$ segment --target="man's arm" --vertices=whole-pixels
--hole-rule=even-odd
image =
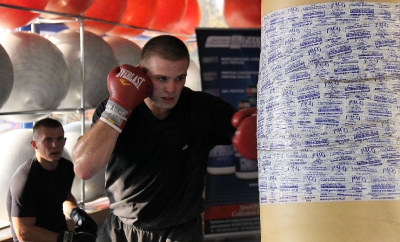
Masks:
[[[59,235],[59,233],[52,232],[50,231],[37,226],[35,226],[36,221],[36,217],[12,217],[12,222],[14,230],[19,241],[33,241],[50,242],[56,242]]]
[[[95,125],[82,136],[74,147],[72,154],[72,160],[74,164],[74,170],[76,175],[80,178],[85,180],[90,178],[99,172],[105,167],[109,160],[114,149],[119,133],[119,132],[104,122],[100,120],[98,120]]]
[[[90,178],[103,169],[109,160],[114,149],[119,133],[121,133],[133,109],[137,106],[147,97],[152,93],[152,86],[151,79],[140,69],[126,64],[117,67],[111,70],[107,78],[107,85],[110,95],[106,105],[105,109],[100,118],[90,130],[82,136],[75,146],[72,153],[72,160],[74,164],[74,170],[76,175],[80,178],[85,180]]]
[[[38,241],[43,242],[95,242],[96,237],[91,234],[87,233],[76,233],[65,231],[58,233],[52,232],[37,226],[35,226],[36,221],[36,217],[12,217],[12,221],[13,227],[19,241],[30,242],[34,242]]]
[[[63,211],[65,215],[69,217],[71,212],[74,208],[78,208],[78,205],[76,199],[73,195],[74,194],[70,193],[65,201],[64,200],[63,207]]]

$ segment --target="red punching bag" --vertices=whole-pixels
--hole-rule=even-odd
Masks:
[[[14,29],[20,27],[22,27],[28,24],[33,20],[41,14],[27,11],[4,7],[0,7],[0,28],[10,29]],[[29,8],[40,10],[44,10],[49,0],[0,0],[0,4],[4,4]]]
[[[156,0],[128,0],[127,3],[126,10],[123,16],[120,21],[121,24],[125,24],[130,26],[134,26],[142,28],[147,28],[151,23],[155,15],[156,11]],[[131,28],[127,28],[120,26],[116,26],[108,32],[107,31],[107,35],[114,36],[119,36],[128,38],[136,36],[141,34],[145,30]]]
[[[261,0],[250,0],[252,1],[244,0],[224,0],[224,18],[228,26],[232,28],[261,28]]]

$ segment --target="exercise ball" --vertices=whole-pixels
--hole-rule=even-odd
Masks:
[[[7,132],[13,129],[12,128],[12,127],[10,123],[0,123],[0,134]]]
[[[152,22],[148,29],[157,30],[165,32],[170,32],[179,22],[183,17],[186,10],[187,4],[187,0],[172,0],[168,1],[162,0],[156,0],[156,12]]]
[[[13,68],[11,60],[9,56],[6,51],[2,45],[0,45],[0,109],[9,97],[13,86],[14,78]]]
[[[200,91],[202,90],[201,81],[201,77],[199,68],[197,64],[192,60],[190,60],[190,64],[188,69],[187,74],[185,86],[186,86],[195,91]]]
[[[121,19],[125,11],[127,3],[127,0],[94,0],[88,9],[84,13],[85,18],[89,18],[101,20],[118,23]],[[101,35],[112,29],[114,25],[102,22],[90,20],[84,20],[84,26],[85,30],[92,32],[98,35]],[[67,22],[63,24],[65,24],[68,28],[73,29],[80,29],[80,22]]]
[[[88,31],[84,31],[84,52],[85,98],[85,107],[95,107],[105,98],[109,95],[106,83],[108,73],[113,68],[118,65],[110,46],[100,37]],[[81,106],[82,73],[80,42],[80,32],[76,30],[65,29],[60,31],[49,38],[60,50],[64,55],[69,65],[70,81],[70,85],[66,96],[59,106],[62,108],[77,108]]]
[[[15,112],[39,110],[52,110],[57,109],[61,101],[67,94],[69,83],[69,74],[67,62],[59,49],[49,40],[35,33],[23,32],[12,32],[1,35],[0,42],[8,54],[12,63],[14,72],[14,81],[12,90],[9,97],[1,109],[0,112]],[[27,114],[23,115],[0,116],[0,118],[17,122],[23,122],[34,121],[46,115]]]
[[[182,18],[175,26],[171,32],[176,33],[180,33],[189,35],[193,35],[195,32],[195,28],[199,26],[201,18],[201,12],[200,7],[197,0],[187,0],[187,7],[183,17]]]
[[[0,219],[7,220],[8,222],[8,216],[6,206],[6,202],[9,184],[11,178],[16,170],[21,164],[30,159],[35,155],[35,150],[30,146],[30,142],[32,139],[32,129],[16,129],[18,130],[13,130],[0,134],[0,146],[2,150],[0,153],[0,159],[2,163],[2,169],[0,169],[0,176],[2,181],[0,184]],[[65,148],[62,156],[67,159],[72,160],[70,155]]]
[[[224,18],[228,26],[232,28],[261,28],[261,0],[254,0],[250,1],[242,0],[224,0]]]
[[[118,63],[118,65],[127,64],[129,64],[135,66],[139,64],[141,53],[141,48],[137,44],[132,41],[128,40],[127,39],[115,36],[106,36],[102,38],[109,44]]]
[[[28,24],[33,20],[41,14],[27,11],[4,7],[0,7],[0,28],[11,29],[22,27]],[[0,0],[0,3],[10,5],[40,10],[44,10],[49,0]]]
[[[76,15],[80,15],[81,14],[90,7],[94,0],[70,0],[66,1],[54,0],[49,0],[47,5],[45,8],[46,11],[50,11],[60,13]],[[43,13],[39,16],[41,17],[49,19],[55,19],[64,18],[61,16],[47,13]]]
[[[156,6],[156,0],[127,0],[126,10],[123,16],[120,21],[121,24],[143,28],[147,28],[151,23],[155,15],[156,11],[155,4]],[[120,26],[114,26],[111,30],[107,32],[107,35],[115,36],[119,36],[123,37],[128,38],[134,37],[139,35],[145,30],[141,29],[128,28]]]

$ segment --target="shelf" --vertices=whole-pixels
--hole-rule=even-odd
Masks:
[[[33,24],[48,23],[61,23],[69,21],[70,22],[79,21],[83,21],[87,20],[97,22],[128,28],[154,32],[156,34],[170,34],[189,38],[193,36],[185,34],[177,33],[171,33],[157,30],[139,27],[137,26],[122,24],[118,22],[113,22],[94,18],[86,17],[83,15],[77,15],[69,14],[58,12],[43,10],[36,9],[23,7],[0,3],[0,7],[12,8],[13,9],[28,11],[36,13],[43,13],[70,18],[70,20],[66,19],[47,19],[39,17],[40,18],[35,19],[35,21],[31,23]]]

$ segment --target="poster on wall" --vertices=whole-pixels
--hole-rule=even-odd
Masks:
[[[256,107],[257,103],[257,87],[260,55],[261,35],[261,29],[231,29],[197,28],[196,33],[200,65],[202,90],[228,102],[238,110],[243,108]],[[205,236],[216,234],[245,234],[249,232],[259,233],[260,228],[259,211],[258,170],[257,160],[248,160],[238,154],[232,145],[221,145],[215,147],[210,153],[207,171],[205,196],[206,204],[206,209],[204,214]]]

